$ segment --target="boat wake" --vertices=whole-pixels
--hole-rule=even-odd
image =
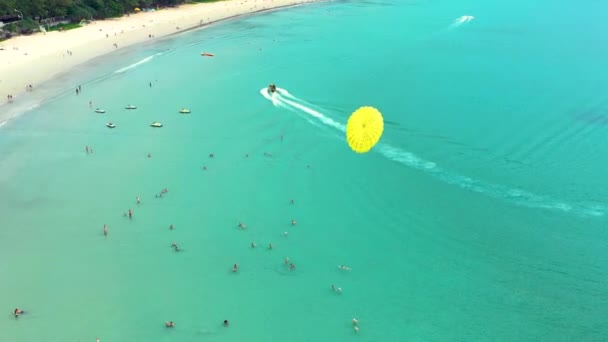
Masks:
[[[537,194],[524,190],[486,182],[453,173],[439,167],[435,162],[424,159],[411,152],[386,143],[379,143],[372,149],[388,159],[430,174],[443,182],[477,193],[506,201],[510,203],[531,208],[537,208],[574,214],[586,217],[597,217],[604,216],[606,212],[606,206],[595,204],[572,204],[554,199],[549,196]],[[275,106],[299,113],[303,113],[323,124],[339,131],[344,134],[346,129],[345,125],[312,108],[310,104],[305,101],[294,96],[284,89],[278,87],[275,93],[269,94],[266,87],[260,90],[260,94]]]
[[[449,28],[452,29],[460,26],[465,23],[472,21],[475,17],[474,16],[466,15],[458,18],[451,24]]]
[[[135,68],[152,60],[154,57],[165,54],[165,52],[161,52],[147,57],[137,62],[130,65],[114,71],[115,74],[119,74]]]

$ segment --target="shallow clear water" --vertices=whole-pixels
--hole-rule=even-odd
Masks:
[[[178,35],[100,58],[40,88],[33,95],[62,93],[0,127],[0,277],[0,308],[5,311],[0,340],[105,341],[387,341],[598,341],[606,339],[608,258],[606,253],[608,134],[606,47],[602,34],[608,27],[600,15],[606,6],[596,2],[583,6],[550,2],[418,1],[383,0],[322,3],[253,16]],[[380,108],[386,122],[384,137],[370,154],[351,153],[341,131],[350,113],[363,104]],[[289,92],[274,104],[259,93],[271,81]],[[8,116],[31,104],[26,100],[0,109]],[[14,306],[30,311],[17,320],[10,315]],[[288,256],[298,269],[290,272],[282,262]],[[350,319],[359,318],[360,332],[356,337]],[[88,101],[108,112],[95,115]],[[473,20],[457,24],[456,18],[472,14]],[[161,199],[154,196],[165,186],[170,192]],[[135,211],[132,221],[122,216],[130,207]],[[176,113],[183,106],[192,109],[190,116]],[[166,320],[176,321],[176,329],[164,329]],[[174,240],[184,249],[178,253],[169,247]],[[151,121],[162,121],[164,128],[149,128]],[[199,56],[203,50],[217,54],[212,59]],[[84,91],[77,97],[72,90],[80,83]],[[229,270],[236,261],[241,267],[236,275]],[[351,272],[336,269],[341,263],[352,267]],[[113,131],[104,126],[109,120],[118,125]],[[109,237],[103,238],[102,225],[109,226]],[[331,290],[332,283],[343,289],[342,295]],[[239,221],[247,223],[246,231],[236,228]],[[123,109],[128,104],[138,105],[137,111]]]

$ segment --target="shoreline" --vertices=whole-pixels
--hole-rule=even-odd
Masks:
[[[38,86],[62,74],[67,73],[72,69],[95,58],[151,40],[155,40],[204,27],[226,20],[268,11],[319,1],[320,0],[228,0],[210,3],[185,4],[175,8],[169,8],[151,12],[142,12],[119,18],[96,21],[79,28],[62,32],[56,31],[12,38],[0,43],[0,68],[0,106],[8,103],[7,95],[13,95],[13,101],[23,97],[28,92],[27,85],[32,84],[34,93]]]

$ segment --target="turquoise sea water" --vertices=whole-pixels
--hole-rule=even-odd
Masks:
[[[0,311],[0,340],[33,341],[226,341],[601,341],[608,339],[608,260],[607,247],[608,83],[605,4],[572,2],[404,1],[382,0],[320,3],[233,20],[99,58],[39,88],[28,97],[0,109],[5,118],[30,107],[35,97],[59,94],[0,127]],[[372,152],[361,156],[350,152],[341,131],[350,113],[361,105],[374,105],[385,115],[385,134]],[[273,104],[259,92],[272,81],[285,91]],[[27,311],[19,320],[11,316],[15,306]],[[87,102],[107,110],[106,114],[95,114]],[[291,272],[282,261],[288,256],[297,268]],[[360,333],[354,333],[351,319],[359,318]],[[176,253],[169,245],[175,240],[184,250]],[[176,113],[183,106],[192,109],[190,116]],[[129,208],[135,210],[132,221],[122,216]],[[177,322],[174,330],[163,327],[168,319]],[[151,121],[162,121],[164,128],[149,128]],[[217,54],[212,59],[199,56],[203,50]],[[165,187],[170,190],[162,199],[154,196]],[[468,14],[475,19],[460,23],[455,20]],[[77,84],[82,84],[82,96],[73,94]],[[104,126],[109,120],[118,125],[113,131]],[[351,266],[351,272],[336,268],[340,264]],[[138,105],[137,111],[123,109],[128,104]],[[241,266],[236,274],[230,271],[235,262]],[[245,231],[237,228],[239,220],[247,224]],[[341,294],[331,290],[332,284],[343,289]],[[104,238],[103,225],[108,224],[109,236]]]

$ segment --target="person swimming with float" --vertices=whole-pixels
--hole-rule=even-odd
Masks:
[[[26,312],[18,308],[15,308],[14,311],[14,315],[15,317],[19,317],[19,315],[23,314]]]

